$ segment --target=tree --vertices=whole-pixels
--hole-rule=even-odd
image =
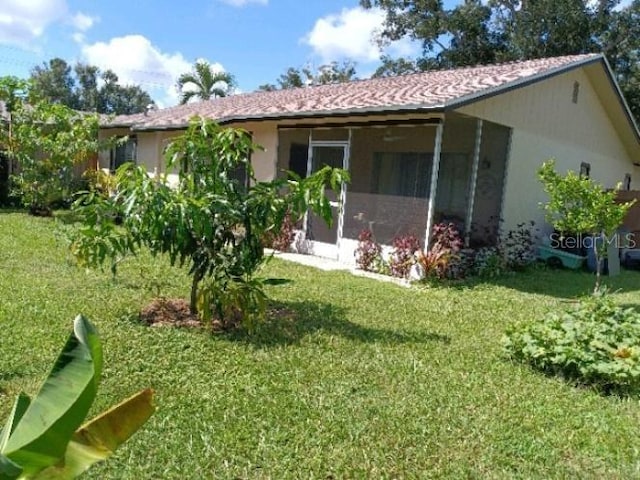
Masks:
[[[255,278],[256,271],[265,260],[262,242],[266,233],[279,230],[288,212],[297,221],[309,208],[330,222],[332,214],[330,204],[324,193],[326,184],[337,190],[348,177],[347,172],[326,168],[307,178],[258,182],[254,177],[249,158],[256,147],[247,131],[220,127],[209,120],[194,118],[186,132],[172,141],[166,150],[167,171],[179,170],[179,183],[173,187],[164,179],[150,178],[144,168],[129,164],[123,165],[117,172],[118,194],[112,198],[91,193],[77,201],[74,208],[86,223],[72,243],[72,252],[86,266],[99,266],[110,260],[113,272],[120,259],[144,246],[154,254],[166,254],[173,265],[188,265],[191,281],[190,309],[209,321],[216,317],[229,327],[241,320],[250,325],[264,313],[264,295],[261,282]],[[116,228],[113,221],[117,217],[122,218],[122,228]],[[247,178],[240,181],[238,172],[245,172]]]
[[[306,86],[331,84],[348,82],[355,79],[356,71],[354,62],[346,61],[341,63],[333,62],[320,66],[315,72],[309,67],[300,68],[290,67],[277,79],[277,85],[271,84],[260,85],[259,90],[266,91],[282,90],[296,88],[301,88]]]
[[[132,114],[145,112],[149,106],[155,103],[146,91],[135,85],[121,86],[117,75],[112,70],[106,70],[102,75],[103,84],[98,93],[97,109],[98,113],[115,114]]]
[[[87,160],[99,150],[98,133],[98,116],[81,114],[63,105],[41,101],[31,105],[18,106],[11,115],[11,135],[4,135],[0,142],[6,146],[9,157],[19,165],[19,169],[11,178],[16,194],[20,196],[24,206],[28,207],[33,214],[50,215],[54,202],[68,200],[71,191],[74,166]]]
[[[28,82],[17,77],[13,76],[4,76],[0,78],[0,99],[5,105],[6,111],[10,114],[24,102],[28,96],[29,88]]]
[[[38,66],[33,68],[30,79],[32,84],[31,93],[32,101],[40,100],[65,105],[71,108],[77,108],[76,99],[74,94],[75,84],[75,80],[72,74],[72,68],[62,59],[58,58],[54,58]]]
[[[32,86],[30,91],[32,103],[40,100],[64,105],[75,110],[111,114],[129,114],[146,112],[147,107],[154,102],[149,94],[136,85],[121,86],[118,77],[111,69],[101,72],[99,68],[90,64],[77,63],[72,69],[63,59],[55,58],[48,62],[34,68],[30,78]]]
[[[637,88],[640,83],[640,0],[635,0],[621,9],[621,0],[601,0],[596,2],[581,0],[538,0],[534,1],[516,0],[467,0],[451,9],[446,9],[442,0],[359,0],[364,8],[381,8],[385,13],[385,23],[378,40],[381,45],[408,37],[422,42],[423,56],[417,63],[422,70],[437,69],[555,56],[596,52],[604,52],[612,65],[633,112],[640,116],[640,95]]]
[[[207,100],[218,97],[224,97],[232,93],[236,85],[235,80],[232,75],[226,72],[214,72],[210,63],[204,60],[200,60],[195,63],[191,72],[180,75],[177,82],[177,86],[181,93],[180,104],[187,104],[191,99]]]
[[[616,202],[617,189],[608,191],[588,178],[582,177],[570,170],[564,177],[555,171],[555,162],[551,160],[544,163],[539,170],[538,175],[550,200],[544,205],[547,221],[557,230],[563,234],[588,234],[594,237],[603,237],[601,242],[593,240],[593,249],[597,263],[594,293],[600,292],[602,261],[606,256],[608,242],[617,240],[614,236],[618,227],[622,224],[627,213],[633,202],[620,204]]]
[[[100,71],[98,67],[87,64],[77,63],[74,68],[77,80],[78,86],[74,93],[75,100],[77,108],[82,111],[98,111],[100,99],[100,90],[98,86],[98,79]]]
[[[420,72],[420,69],[415,61],[403,58],[395,59],[387,55],[383,55],[380,60],[382,64],[378,67],[372,76],[372,78],[390,77],[403,75]]]

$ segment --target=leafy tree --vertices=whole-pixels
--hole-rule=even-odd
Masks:
[[[100,71],[98,67],[87,64],[77,63],[74,68],[77,79],[78,86],[74,93],[77,108],[83,111],[98,111],[100,95],[100,90],[98,86],[98,80]]]
[[[372,76],[372,78],[390,77],[420,72],[420,69],[415,61],[404,58],[399,58],[395,59],[387,55],[382,55],[381,60],[382,64],[378,67]]]
[[[128,164],[117,171],[117,195],[111,199],[92,192],[75,204],[76,212],[85,219],[85,226],[72,243],[72,251],[84,265],[99,266],[110,260],[113,273],[117,264],[124,256],[145,246],[154,254],[166,254],[172,265],[187,265],[192,279],[190,302],[192,312],[198,312],[204,320],[210,320],[215,316],[228,325],[233,325],[241,319],[250,325],[264,313],[264,297],[261,281],[255,278],[256,271],[265,260],[262,241],[267,232],[279,231],[287,213],[297,221],[309,208],[331,222],[331,207],[324,193],[326,184],[337,190],[348,177],[345,171],[326,168],[305,179],[295,178],[270,182],[257,182],[248,159],[256,147],[247,131],[220,127],[209,120],[194,118],[185,133],[171,142],[166,151],[167,170],[179,170],[179,183],[172,187],[166,180],[150,178],[143,168]],[[122,217],[122,228],[115,228],[115,217]],[[239,179],[238,172],[246,172],[246,179]]]
[[[633,112],[640,119],[640,66],[640,0],[635,0],[621,8],[621,0],[601,0],[596,2],[583,0],[538,0],[534,1],[514,0],[467,0],[450,9],[445,8],[443,0],[359,0],[364,8],[381,8],[387,16],[378,40],[381,45],[407,37],[422,42],[423,56],[417,63],[422,70],[449,68],[499,62],[594,52],[604,52],[612,65]]]
[[[132,85],[124,86],[120,85],[117,75],[111,70],[101,72],[99,68],[88,64],[78,63],[72,68],[63,59],[55,58],[48,62],[34,68],[30,78],[32,86],[30,91],[32,103],[40,100],[63,105],[81,111],[111,114],[131,114],[144,112],[153,101],[149,94],[138,86]]]
[[[0,142],[8,146],[8,155],[19,164],[18,171],[12,177],[15,193],[21,197],[23,203],[33,214],[50,215],[52,205],[57,201],[69,199],[74,166],[85,161],[93,154],[99,150],[98,140],[98,116],[81,114],[63,105],[42,101],[33,105],[17,107],[12,114],[11,135],[4,135]]]
[[[98,93],[97,109],[98,113],[114,114],[132,114],[145,112],[148,107],[154,103],[149,94],[136,85],[123,86],[119,85],[119,80],[117,75],[111,70],[106,70],[102,75],[103,84]]]
[[[277,85],[271,84],[260,85],[259,90],[266,91],[271,91],[281,89],[301,88],[306,86],[315,85],[322,85],[349,82],[355,79],[356,72],[355,63],[348,61],[340,63],[335,61],[321,66],[315,71],[308,67],[301,68],[289,67],[277,80]]]
[[[4,76],[0,78],[0,100],[5,104],[5,108],[8,113],[12,112],[28,98],[29,87],[29,83],[26,81],[14,76]]]
[[[564,177],[555,171],[555,162],[551,160],[544,163],[538,171],[538,175],[550,200],[544,205],[547,221],[557,230],[564,234],[585,234],[604,237],[602,242],[593,241],[593,249],[597,264],[594,294],[600,291],[601,280],[602,260],[606,258],[607,242],[613,240],[617,229],[622,224],[627,213],[633,202],[620,204],[616,202],[617,189],[608,191],[588,178],[581,177],[573,171],[569,171]]]
[[[232,93],[235,87],[236,83],[232,75],[226,72],[214,72],[210,63],[204,60],[200,60],[195,63],[191,72],[185,73],[178,78],[177,85],[181,93],[180,104],[185,104],[193,99],[206,100],[218,97],[224,97]]]
[[[267,92],[274,91],[278,90],[278,87],[276,85],[267,83],[259,86],[258,89],[260,91],[265,91]]]
[[[54,58],[38,66],[33,68],[30,79],[32,84],[31,93],[32,101],[43,100],[52,103],[58,103],[73,108],[77,108],[74,92],[76,82],[72,74],[72,68],[62,59],[58,58]]]

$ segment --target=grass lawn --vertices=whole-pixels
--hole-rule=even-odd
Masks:
[[[189,281],[182,271],[167,267],[164,261],[141,258],[125,263],[117,280],[104,273],[77,269],[65,248],[62,223],[0,211],[0,419],[5,419],[19,390],[34,394],[68,334],[73,317],[82,311],[99,327],[104,343],[106,364],[96,412],[148,385],[156,389],[158,410],[146,426],[108,462],[90,471],[85,478],[108,479],[216,478],[229,479],[470,478],[640,478],[640,406],[637,399],[606,398],[501,359],[499,341],[508,323],[533,321],[552,308],[559,308],[592,288],[592,276],[585,273],[538,271],[462,288],[407,289],[339,272],[326,273],[273,260],[263,274],[293,281],[268,290],[274,301],[296,312],[293,319],[269,322],[252,337],[242,333],[215,335],[200,331],[145,327],[136,322],[137,311],[160,290],[167,296],[188,296]],[[640,273],[627,272],[611,282],[620,303],[640,306]]]

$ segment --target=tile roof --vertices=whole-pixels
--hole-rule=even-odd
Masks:
[[[345,83],[267,92],[257,92],[242,94],[158,110],[143,114],[116,117],[105,126],[115,127],[120,126],[146,130],[181,128],[187,125],[190,118],[197,115],[223,122],[257,119],[346,115],[351,113],[384,112],[408,110],[437,110],[479,97],[483,97],[517,85],[601,59],[603,55],[589,54],[541,59],[413,74],[394,77],[362,80]]]

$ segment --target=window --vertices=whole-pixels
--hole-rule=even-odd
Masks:
[[[396,152],[384,153],[376,152],[374,156],[371,192],[375,194],[423,198],[427,198],[429,194],[432,162],[432,154],[405,152]]]
[[[290,148],[289,159],[289,170],[293,172],[302,178],[306,178],[307,174],[308,150],[308,145],[296,143],[292,143]]]
[[[130,162],[136,163],[137,157],[137,140],[136,136],[129,136],[126,142],[120,144],[113,148],[110,153],[110,169],[113,173],[122,165],[125,163]]]
[[[580,177],[583,178],[590,178],[591,166],[590,164],[586,162],[582,162],[580,166]]]
[[[631,190],[631,183],[632,179],[630,174],[626,173],[624,178],[623,187],[624,190],[629,191]]]

